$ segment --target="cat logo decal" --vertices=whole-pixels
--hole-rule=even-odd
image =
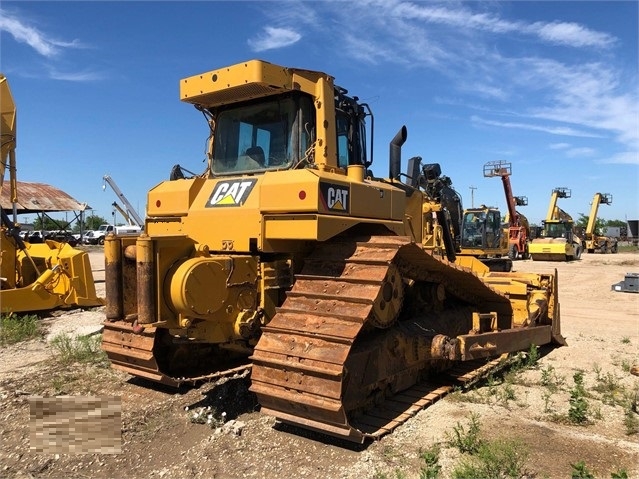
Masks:
[[[349,186],[320,182],[321,202],[325,209],[336,212],[346,213],[350,213],[350,190]]]
[[[231,207],[242,206],[250,194],[257,181],[256,179],[242,179],[244,180],[222,181],[217,183],[207,203],[206,207]]]

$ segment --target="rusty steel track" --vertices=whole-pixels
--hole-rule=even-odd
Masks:
[[[354,418],[353,427],[360,431],[363,438],[378,439],[382,436],[389,433],[422,410],[427,408],[458,388],[467,388],[478,381],[499,370],[509,363],[509,357],[503,356],[491,361],[477,360],[464,363],[429,380],[421,382],[385,400],[367,412]]]
[[[218,364],[214,372],[187,377],[177,376],[171,376],[165,373],[158,364],[155,352],[157,340],[157,328],[151,327],[135,329],[133,323],[125,321],[105,321],[102,343],[102,347],[111,362],[113,368],[129,373],[129,374],[174,387],[178,387],[183,384],[195,384],[203,382],[214,381],[226,377],[235,377],[251,370],[251,364],[247,361],[237,361],[227,364]]]
[[[427,322],[402,321],[382,332],[370,332],[371,316],[375,301],[379,301],[391,263],[398,266],[405,278],[442,284],[447,292],[470,304],[480,301],[505,305],[508,300],[470,272],[450,265],[426,253],[405,237],[371,237],[359,242],[352,240],[332,241],[322,245],[308,258],[284,304],[265,328],[252,357],[251,391],[256,393],[263,412],[286,422],[361,443],[368,437],[378,437],[390,431],[420,410],[448,393],[454,386],[421,382],[425,376],[451,366],[450,362],[430,358],[430,342],[434,335]],[[463,384],[482,374],[486,364],[485,360],[479,363],[464,363],[465,370],[455,378]]]

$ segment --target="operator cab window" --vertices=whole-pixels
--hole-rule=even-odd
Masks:
[[[346,169],[348,165],[366,164],[365,133],[365,127],[363,121],[359,124],[360,130],[357,125],[353,125],[352,120],[346,113],[336,112],[336,119],[337,147],[337,159],[338,167]]]
[[[311,101],[308,97],[297,94],[270,100],[263,99],[227,108],[217,113],[213,153],[212,172],[217,175],[226,175],[248,173],[258,173],[263,171],[289,168],[298,163],[312,143],[309,126],[314,120]]]

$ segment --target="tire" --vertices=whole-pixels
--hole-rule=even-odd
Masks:
[[[517,245],[513,244],[512,243],[509,247],[508,251],[508,255],[507,255],[510,260],[516,260],[518,256],[518,250]]]
[[[99,245],[103,246],[104,244],[104,237],[100,237],[102,238],[99,238],[98,243]]]
[[[580,246],[578,246],[575,251],[575,254],[574,259],[579,259],[581,258],[582,250]]]
[[[527,260],[531,258],[531,256],[528,249],[528,245],[526,243],[524,250],[523,255],[522,253],[522,258],[523,260]]]
[[[615,242],[611,248],[611,250],[610,250],[612,254],[616,254],[618,251],[618,244]]]

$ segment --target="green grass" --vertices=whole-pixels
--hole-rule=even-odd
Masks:
[[[106,367],[109,363],[105,352],[101,350],[101,335],[81,336],[72,337],[64,333],[52,338],[51,345],[54,353],[63,364],[80,363],[88,363]]]
[[[434,444],[429,448],[420,450],[419,456],[423,460],[424,464],[421,468],[420,471],[419,479],[438,479],[441,471],[441,466],[439,463],[439,459],[441,448],[440,444]]]
[[[496,440],[483,442],[475,454],[468,458],[463,459],[454,469],[451,476],[456,479],[478,478],[495,479],[510,478],[517,479],[525,476],[525,464],[529,455],[528,449],[521,440],[498,439]]]
[[[482,439],[480,437],[480,429],[479,416],[474,413],[470,415],[470,420],[467,430],[463,425],[458,422],[453,428],[453,433],[447,433],[448,445],[457,449],[462,453],[474,454],[478,451],[482,443]]]
[[[572,469],[571,474],[571,479],[594,479],[595,477],[591,471],[589,470],[584,461],[580,461],[574,464],[571,464]]]
[[[37,315],[26,315],[20,316],[12,313],[7,315],[0,315],[0,346],[8,345],[20,342],[43,337],[44,332],[39,319]]]
[[[589,422],[588,415],[589,404],[586,400],[586,393],[583,381],[583,371],[577,371],[573,376],[574,386],[570,391],[570,395],[568,417],[571,423],[576,424],[586,424]]]

